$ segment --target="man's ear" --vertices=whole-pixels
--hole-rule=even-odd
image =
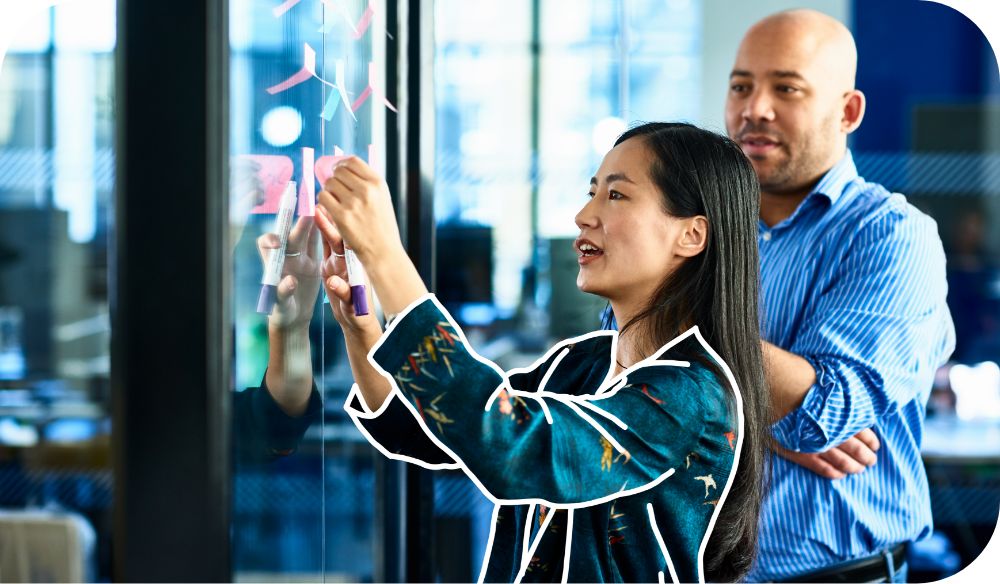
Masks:
[[[683,226],[675,250],[675,254],[685,257],[692,257],[701,253],[706,248],[709,232],[709,223],[705,216],[700,215],[683,219]]]
[[[842,122],[842,129],[845,134],[849,134],[856,130],[860,125],[863,119],[866,107],[866,100],[865,96],[860,90],[854,89],[844,95],[844,106]]]

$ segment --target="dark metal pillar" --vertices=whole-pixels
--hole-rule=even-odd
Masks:
[[[435,280],[433,194],[435,143],[433,74],[434,50],[433,21],[434,1],[398,0],[387,5],[387,24],[392,36],[388,44],[387,78],[390,82],[387,92],[389,100],[400,105],[395,124],[387,124],[386,178],[393,196],[401,233],[406,248],[422,277],[432,288]],[[380,492],[377,501],[383,555],[381,571],[375,578],[386,581],[433,581],[432,542],[434,488],[432,473],[419,467],[381,459],[377,462]]]
[[[117,162],[111,296],[112,336],[113,449],[115,485],[114,540],[114,578],[119,581],[227,581],[231,579],[229,543],[230,459],[228,261],[226,238],[228,196],[227,83],[229,66],[226,0],[176,0],[172,2],[134,2],[119,0],[116,74]]]

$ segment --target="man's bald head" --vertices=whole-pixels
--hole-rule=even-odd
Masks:
[[[798,9],[778,13],[767,17],[756,23],[747,31],[740,45],[739,52],[756,50],[760,45],[767,45],[772,48],[786,53],[804,67],[820,69],[823,77],[844,91],[854,89],[857,65],[857,50],[853,36],[846,26],[834,18],[815,10]]]
[[[741,41],[731,75],[726,107],[726,123],[730,137],[740,143],[756,169],[764,194],[787,194],[802,196],[842,157],[846,149],[846,136],[860,125],[864,110],[864,96],[855,87],[857,49],[850,31],[836,19],[812,10],[792,10],[771,15],[753,25]]]

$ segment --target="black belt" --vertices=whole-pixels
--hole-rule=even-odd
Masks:
[[[814,582],[841,583],[866,582],[890,582],[890,574],[885,553],[875,555],[812,571],[789,577],[782,581],[807,583]],[[906,547],[904,543],[889,549],[892,559],[893,570],[897,572],[905,560]]]

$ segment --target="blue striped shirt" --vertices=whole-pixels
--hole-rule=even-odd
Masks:
[[[770,487],[762,509],[759,554],[749,580],[780,578],[878,552],[881,548],[929,536],[932,524],[928,485],[920,455],[925,409],[936,368],[945,362],[954,347],[954,330],[946,302],[945,258],[935,222],[906,202],[905,198],[859,176],[850,152],[826,174],[790,217],[771,228],[760,222],[762,337],[812,363],[818,377],[799,407],[771,427],[778,444],[793,451],[819,452],[837,445],[864,429],[872,428],[881,442],[876,464],[861,473],[833,482],[775,455]]]

